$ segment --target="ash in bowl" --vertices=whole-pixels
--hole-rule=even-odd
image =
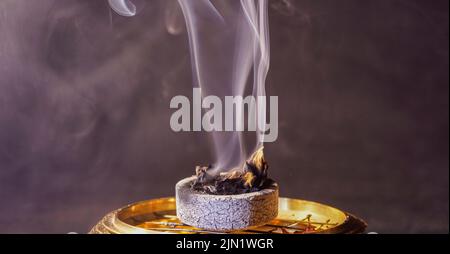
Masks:
[[[229,172],[214,174],[211,166],[207,167],[196,167],[196,179],[192,184],[192,190],[202,193],[214,195],[235,195],[256,192],[270,187],[276,183],[273,180],[268,178],[268,165],[264,158],[263,147],[253,154],[252,158],[246,162],[242,169],[236,169]]]

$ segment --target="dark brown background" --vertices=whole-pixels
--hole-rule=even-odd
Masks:
[[[136,1],[140,11],[137,17],[129,19],[112,15],[105,0],[0,0],[0,233],[49,233],[86,232],[107,212],[134,201],[173,195],[173,185],[181,178],[192,174],[195,165],[210,163],[212,156],[206,134],[174,134],[169,127],[169,101],[175,95],[191,93],[190,63],[186,34],[170,35],[165,28],[165,0]],[[272,66],[267,85],[269,94],[280,96],[280,135],[277,143],[267,145],[267,157],[271,165],[271,175],[281,183],[282,195],[327,203],[352,212],[367,220],[371,230],[383,233],[448,233],[449,149],[448,0],[295,0],[289,1],[271,0]]]

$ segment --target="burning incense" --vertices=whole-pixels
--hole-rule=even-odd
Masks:
[[[276,218],[278,211],[278,187],[276,183],[267,176],[268,165],[264,158],[263,148],[255,152],[242,168],[233,170],[226,173],[215,174],[211,171],[211,167],[197,167],[196,172],[196,176],[182,180],[176,185],[177,205],[177,215],[182,222],[188,225],[207,230],[218,231],[228,231],[244,229],[255,226],[260,226]]]
[[[248,111],[254,112],[254,120],[258,125],[255,142],[252,147],[259,148],[252,156],[246,153],[243,137],[239,131],[232,131],[233,125],[245,127],[243,110],[235,110],[239,112],[233,121],[225,121],[225,131],[221,128],[216,128],[212,133],[217,160],[214,167],[197,167],[195,176],[180,181],[176,186],[177,215],[183,223],[206,230],[217,231],[232,231],[262,225],[276,218],[278,211],[278,185],[267,177],[268,166],[264,158],[263,146],[265,142],[274,142],[276,138],[270,139],[265,135],[267,131],[266,107],[265,103],[258,103]],[[268,0],[230,1],[199,1],[179,0],[186,20],[189,37],[193,67],[194,87],[201,88],[203,97],[243,98],[248,84],[253,81],[253,97],[258,98],[266,96],[265,83],[269,68],[270,58],[268,16]],[[200,122],[194,121],[194,128],[200,129]],[[201,111],[192,111],[198,118]],[[231,170],[220,174],[220,170]],[[225,119],[230,116],[225,111]]]
[[[233,195],[256,192],[268,187],[273,184],[273,181],[267,177],[268,165],[264,157],[264,148],[260,147],[244,165],[242,168],[233,170],[229,172],[222,173],[215,175],[208,171],[211,171],[211,167],[196,167],[196,179],[192,185],[192,189],[201,193],[217,195]]]

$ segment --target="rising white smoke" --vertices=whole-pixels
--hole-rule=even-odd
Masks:
[[[129,0],[108,0],[109,3],[112,9],[117,13],[123,16],[131,17],[136,15],[137,9],[135,5]]]
[[[265,83],[270,63],[268,12],[268,0],[236,0],[232,1],[194,0],[178,0],[186,21],[189,36],[194,83],[194,87],[202,88],[202,97],[212,95],[221,97],[230,96],[243,96],[250,91],[256,98],[266,96]],[[214,147],[217,160],[214,166],[220,170],[229,170],[239,166],[257,149],[263,145],[262,133],[258,132],[252,144],[245,144],[241,132],[232,132],[213,132]],[[128,0],[109,0],[111,7],[119,14],[125,16],[132,16],[136,14],[136,6]],[[169,9],[166,21],[169,33],[179,34],[179,26],[175,26],[177,17],[173,7]],[[263,131],[266,123],[266,104],[258,104],[256,120]],[[237,121],[242,121],[238,116]],[[250,82],[253,86],[248,86]]]
[[[248,90],[247,86],[249,82],[253,81],[253,96],[266,96],[265,83],[270,61],[269,49],[268,0],[213,1],[209,0],[179,0],[187,23],[191,50],[194,81],[194,86],[202,88],[202,96],[214,95],[219,97],[232,96],[243,96]],[[215,167],[220,170],[228,170],[239,166],[249,157],[253,150],[262,145],[259,135],[253,145],[244,145],[242,133],[238,132],[214,132],[213,136],[217,163]],[[265,108],[257,109],[258,114],[257,119],[262,127],[266,123]],[[247,151],[246,147],[250,147],[251,151]]]

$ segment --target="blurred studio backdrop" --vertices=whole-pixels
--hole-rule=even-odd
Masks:
[[[135,0],[138,14],[132,18],[121,17],[110,10],[107,0],[0,0],[0,233],[49,233],[86,232],[106,213],[135,201],[174,195],[174,184],[180,179],[193,174],[195,165],[209,164],[213,157],[210,141],[206,133],[174,133],[169,127],[170,115],[169,102],[175,95],[192,95],[191,63],[186,29],[175,0]],[[449,97],[448,0],[339,0],[270,0],[271,66],[267,82],[267,94],[279,96],[279,137],[277,143],[267,144],[266,153],[271,175],[281,184],[281,195],[326,203],[354,213],[369,222],[369,231],[384,233],[448,233],[449,126]]]

